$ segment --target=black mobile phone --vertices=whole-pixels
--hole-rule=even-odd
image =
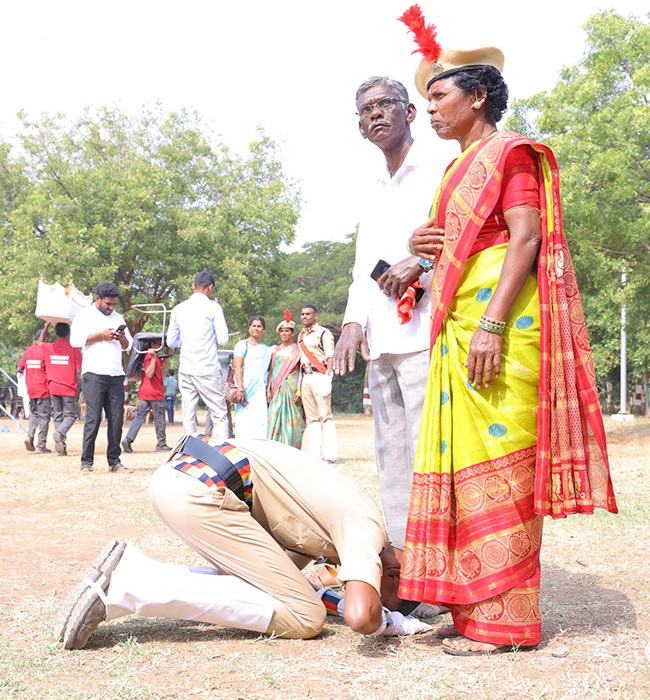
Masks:
[[[126,324],[122,324],[115,330],[118,331],[124,331],[126,329],[127,325]]]
[[[376,281],[383,275],[390,266],[390,264],[385,261],[380,259],[375,266],[373,270],[370,274],[371,278]]]

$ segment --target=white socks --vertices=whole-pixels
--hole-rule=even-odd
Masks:
[[[107,595],[107,621],[133,613],[148,617],[162,617],[192,620],[266,633],[274,612],[274,598],[240,578],[224,574],[216,569],[205,567],[191,567],[157,562],[142,553],[133,544],[128,544],[121,559],[112,575]]]

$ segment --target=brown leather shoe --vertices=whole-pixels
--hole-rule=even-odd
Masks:
[[[307,580],[313,585],[320,589],[326,587],[337,587],[342,585],[336,576],[337,572],[332,566],[324,565],[317,570],[306,576]]]

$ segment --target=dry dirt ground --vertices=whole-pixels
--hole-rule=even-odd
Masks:
[[[136,453],[122,458],[136,472],[129,475],[108,474],[104,463],[105,429],[100,433],[96,471],[88,476],[78,473],[82,424],[76,423],[69,438],[69,457],[26,453],[21,435],[7,419],[0,422],[10,430],[0,436],[0,698],[131,699],[290,699],[384,700],[456,698],[519,700],[538,698],[650,698],[650,485],[650,422],[642,419],[630,424],[607,422],[612,469],[620,508],[619,516],[604,514],[545,523],[542,589],[543,643],[535,650],[491,657],[463,658],[445,656],[433,634],[399,640],[365,638],[350,632],[340,620],[330,618],[321,636],[309,641],[270,639],[251,633],[180,621],[131,617],[100,626],[83,651],[66,652],[51,638],[51,627],[59,602],[80,579],[102,546],[111,538],[130,539],[154,559],[195,565],[197,558],[158,521],[147,501],[147,481],[162,459],[154,450],[153,426],[145,425],[134,445]],[[376,497],[372,419],[339,416],[340,468],[362,478]],[[169,444],[181,435],[180,425],[170,428]]]

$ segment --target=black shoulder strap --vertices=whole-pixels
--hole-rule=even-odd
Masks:
[[[189,455],[203,462],[213,468],[221,477],[225,483],[228,489],[232,491],[240,500],[244,501],[244,484],[240,473],[225,456],[220,453],[217,448],[212,446],[193,436],[187,436],[185,442],[180,448],[178,452]]]

